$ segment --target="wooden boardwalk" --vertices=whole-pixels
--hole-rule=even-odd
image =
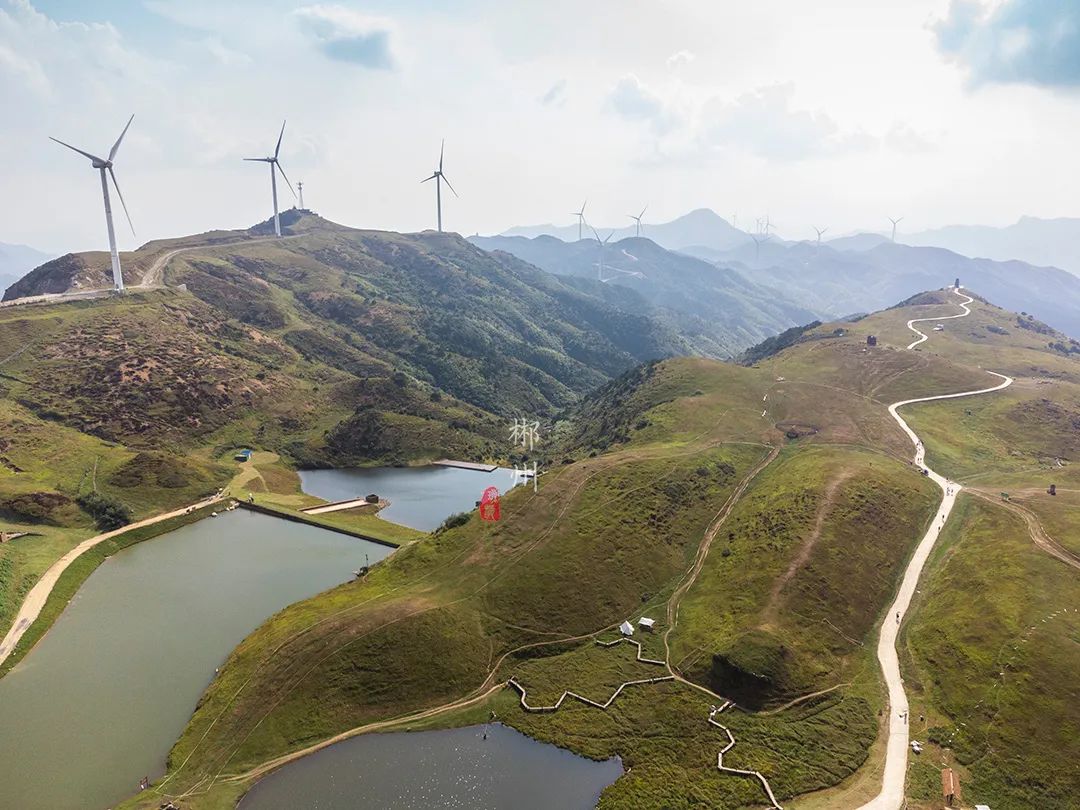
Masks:
[[[441,459],[433,462],[434,465],[464,469],[490,473],[495,471],[500,468],[496,465],[484,464],[446,459]]]

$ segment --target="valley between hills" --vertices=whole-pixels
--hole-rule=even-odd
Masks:
[[[134,520],[184,507],[218,491],[287,515],[320,501],[302,493],[297,468],[412,463],[444,457],[507,463],[506,424],[523,412],[542,420],[550,440],[529,456],[545,471],[538,485],[505,493],[499,523],[482,522],[475,513],[426,534],[355,512],[323,517],[330,525],[401,546],[360,578],[285,608],[248,635],[214,676],[169,755],[165,775],[123,807],[230,808],[259,778],[329,741],[377,731],[462,726],[491,719],[597,760],[620,755],[626,772],[601,794],[600,807],[860,807],[880,791],[892,714],[875,646],[905,571],[937,514],[943,493],[912,461],[915,449],[887,407],[893,402],[990,388],[1006,374],[1014,383],[990,394],[904,406],[902,416],[924,443],[927,466],[963,488],[926,561],[896,641],[912,737],[923,744],[901,773],[908,808],[938,807],[942,766],[958,772],[967,796],[998,808],[1066,807],[1080,791],[1078,778],[1080,627],[1079,445],[1080,363],[1072,341],[1031,316],[1002,310],[973,292],[969,313],[914,347],[908,320],[957,315],[957,292],[933,290],[868,316],[792,329],[789,321],[760,325],[743,364],[684,354],[696,347],[735,347],[640,293],[549,273],[447,234],[400,235],[353,231],[300,218],[293,239],[179,253],[161,268],[161,282],[128,295],[0,308],[0,513],[5,527],[30,534],[0,546],[0,630],[6,632],[28,591],[52,562],[121,513]],[[100,559],[154,532],[139,529],[74,562],[5,667],[28,653]],[[148,246],[124,265],[137,282],[173,244]],[[69,290],[75,256],[36,270],[39,294],[57,272]],[[654,617],[655,628],[618,644],[620,623]],[[246,463],[232,458],[244,446],[257,450]]]

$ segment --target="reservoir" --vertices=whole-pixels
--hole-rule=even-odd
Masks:
[[[423,531],[434,531],[450,514],[471,511],[487,487],[495,485],[502,494],[511,489],[514,471],[500,468],[490,473],[435,465],[428,466],[305,470],[299,471],[303,492],[333,502],[376,494],[392,503],[378,514],[385,519]]]
[[[85,582],[53,627],[28,656],[0,681],[0,807],[24,810],[59,810],[108,807],[137,791],[140,778],[162,775],[167,753],[184,728],[200,696],[219,666],[238,643],[272,614],[290,604],[347,581],[368,556],[372,563],[385,557],[392,549],[353,537],[241,510],[203,520],[124,550],[105,561]]]
[[[551,808],[582,810],[595,807],[602,791],[623,773],[619,759],[595,762],[549,744],[540,743],[508,727],[494,724],[456,729],[406,733],[367,734],[341,742],[289,764],[258,782],[239,804],[239,810],[294,810],[301,807],[337,810],[456,808],[483,810],[544,810]]]

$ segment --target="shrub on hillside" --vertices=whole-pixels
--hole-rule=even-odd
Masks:
[[[77,497],[76,501],[80,507],[94,518],[99,529],[107,531],[119,528],[130,523],[132,517],[129,509],[115,498],[96,492],[88,492]]]

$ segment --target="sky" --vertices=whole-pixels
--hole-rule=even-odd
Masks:
[[[1051,0],[711,0],[460,0],[454,3],[413,0],[311,3],[300,0],[0,0],[0,149],[5,158],[0,240],[57,252],[107,248],[99,182],[88,161],[47,139],[51,135],[92,153],[106,154],[131,114],[136,116],[116,159],[116,173],[138,235],[116,223],[122,250],[159,238],[250,225],[272,214],[266,166],[240,160],[270,154],[283,120],[288,119],[280,159],[290,181],[303,180],[307,207],[349,226],[411,231],[435,226],[434,188],[419,181],[432,173],[445,137],[446,175],[460,196],[444,198],[444,226],[465,234],[496,233],[514,225],[574,222],[570,214],[587,198],[589,220],[598,225],[628,225],[628,214],[648,205],[647,221],[666,221],[697,207],[709,207],[745,228],[767,214],[785,239],[809,238],[815,225],[835,233],[888,229],[888,217],[904,217],[901,232],[959,223],[1010,224],[1022,216],[1080,216],[1075,178],[1080,177],[1080,3]],[[288,189],[278,185],[283,208],[293,203]]]

